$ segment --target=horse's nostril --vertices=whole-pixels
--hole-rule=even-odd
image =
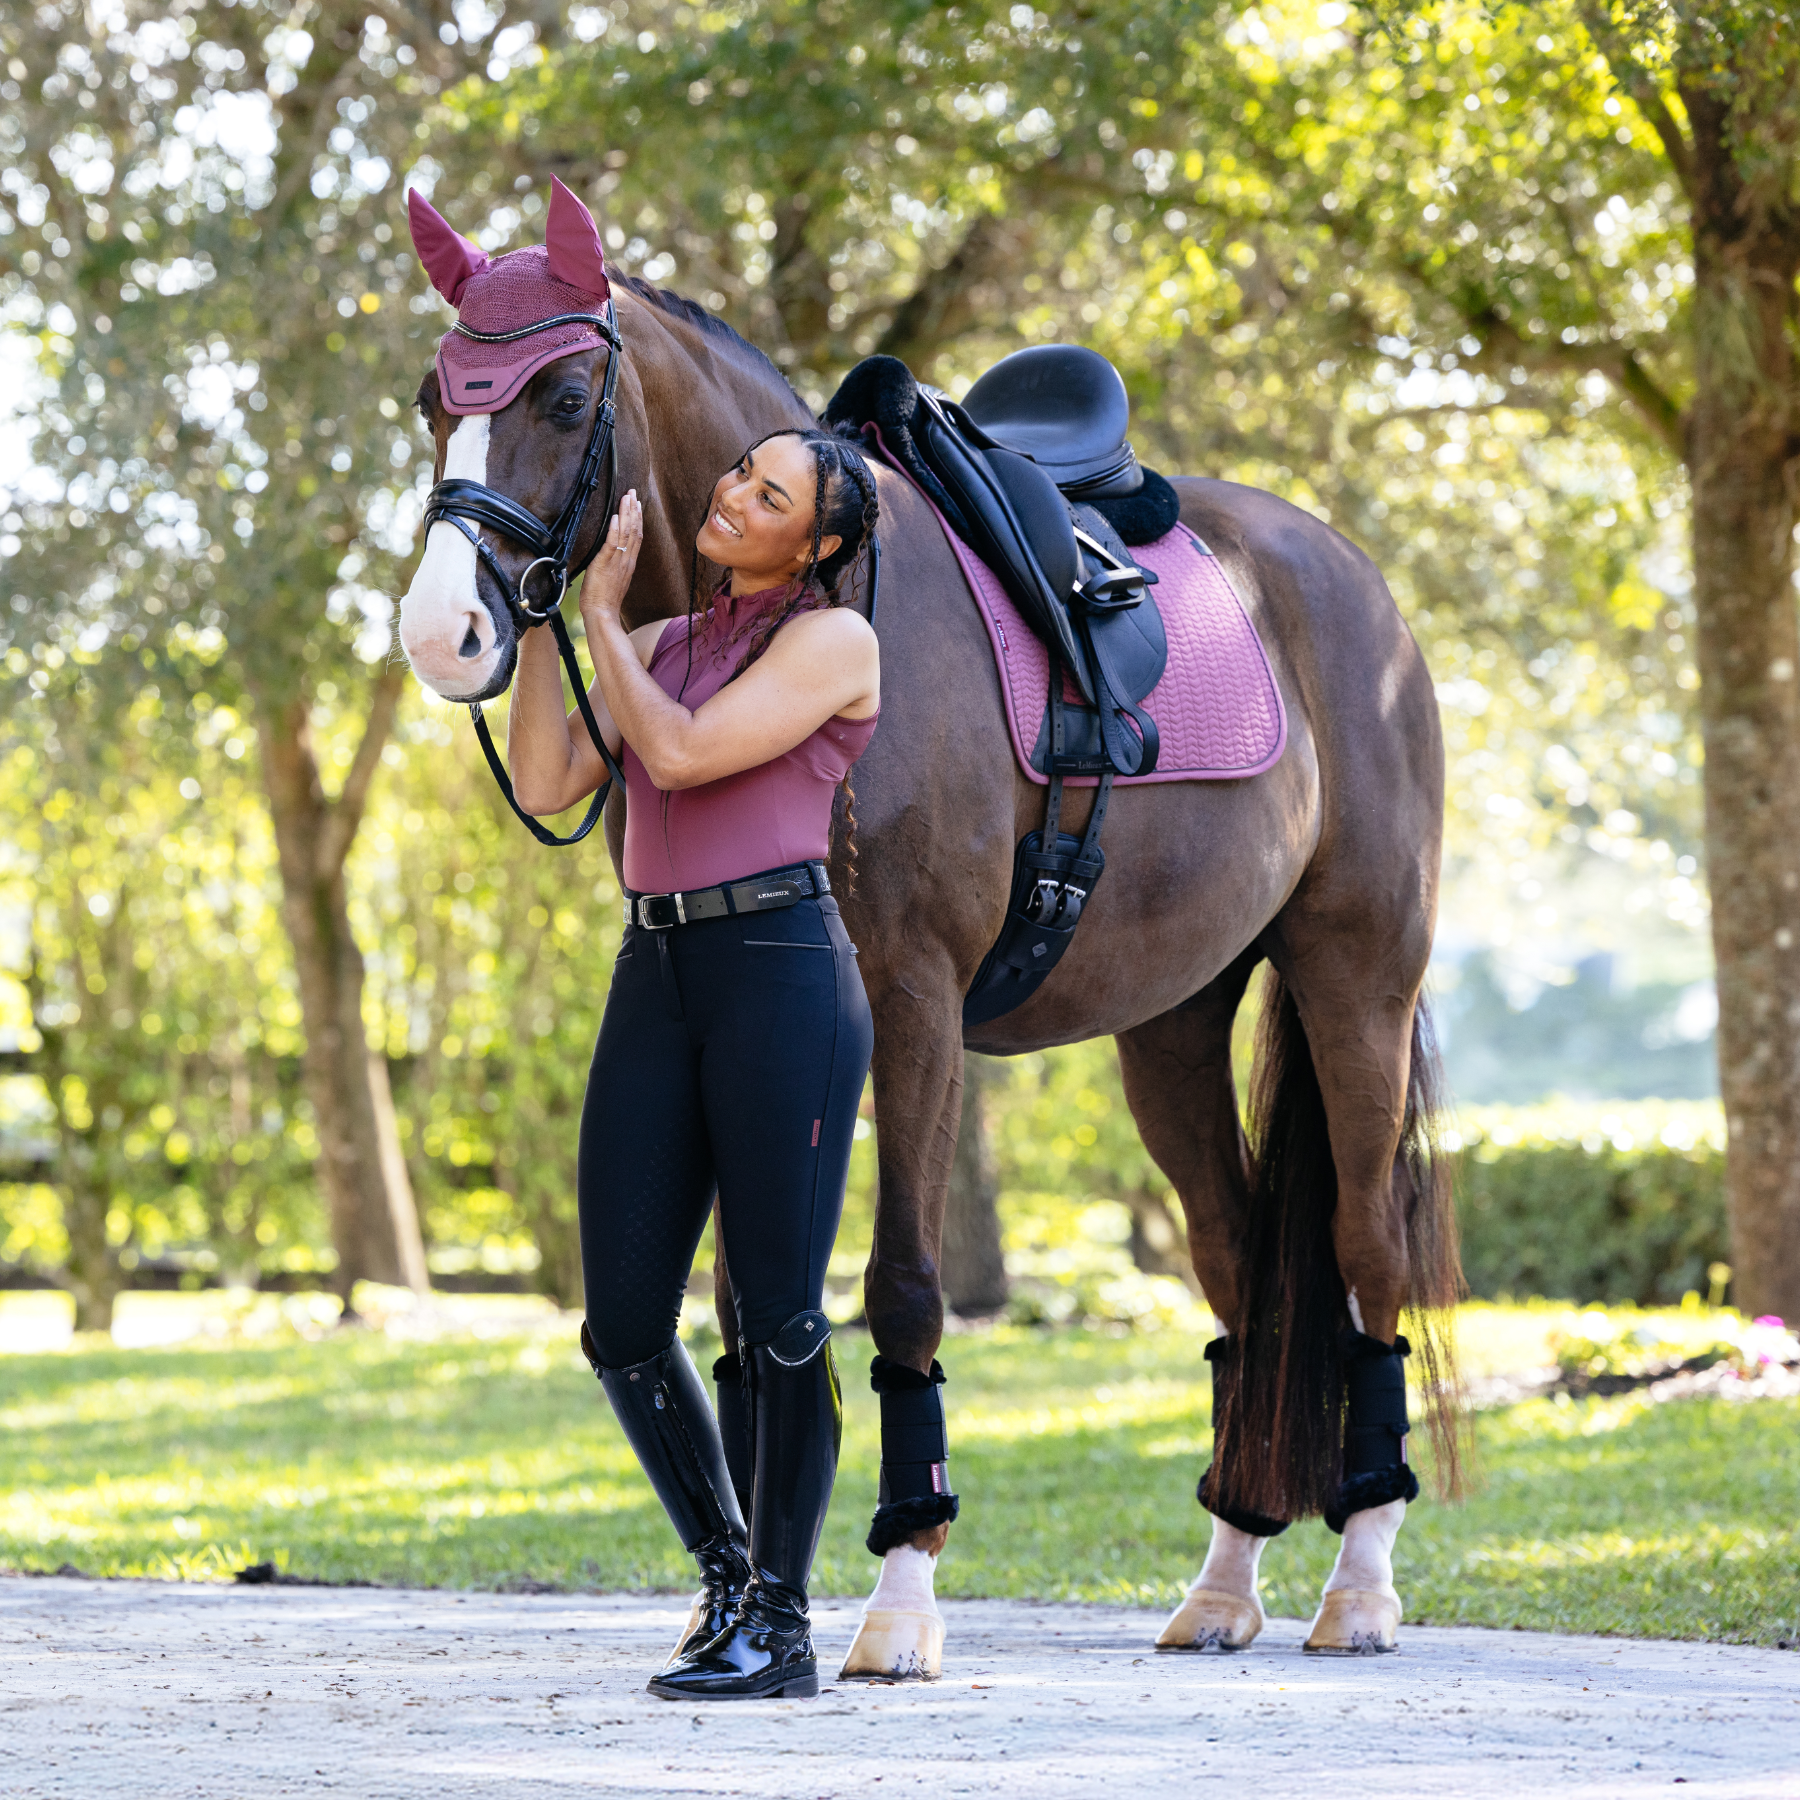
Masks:
[[[459,647],[459,656],[465,659],[471,659],[481,654],[482,648],[478,633],[473,623],[471,623]]]

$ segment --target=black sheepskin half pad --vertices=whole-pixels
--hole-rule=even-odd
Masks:
[[[865,1546],[872,1555],[882,1557],[891,1549],[905,1545],[915,1535],[955,1521],[959,1511],[959,1497],[953,1494],[924,1496],[885,1504],[877,1508]]]
[[[919,386],[907,364],[890,356],[876,354],[853,366],[823,411],[822,422],[830,428],[844,423],[859,429],[871,424],[879,427],[881,443],[886,451],[941,509],[955,515],[956,507],[918,453],[912,434],[912,424],[919,405]]]
[[[1208,1490],[1212,1469],[1211,1464],[1200,1477],[1195,1496],[1203,1508],[1233,1527],[1254,1536],[1266,1538],[1278,1536],[1288,1528],[1288,1521],[1277,1520],[1261,1514],[1231,1507],[1220,1507],[1210,1498]]]
[[[1341,1483],[1333,1501],[1324,1511],[1324,1521],[1331,1531],[1341,1535],[1350,1515],[1400,1500],[1410,1503],[1418,1498],[1420,1491],[1418,1479],[1409,1465],[1399,1463],[1349,1476]]]
[[[1172,529],[1179,522],[1179,499],[1169,482],[1155,471],[1145,467],[1143,485],[1133,494],[1086,501],[1110,522],[1126,545],[1131,546],[1154,542]]]

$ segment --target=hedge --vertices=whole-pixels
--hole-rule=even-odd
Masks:
[[[1729,1260],[1721,1132],[1713,1118],[1670,1117],[1668,1107],[1641,1118],[1642,1107],[1596,1119],[1592,1106],[1547,1120],[1523,1114],[1478,1120],[1446,1140],[1457,1156],[1456,1182],[1465,1274],[1473,1296],[1486,1299],[1535,1295],[1584,1303],[1674,1304],[1689,1290],[1723,1299],[1712,1271]]]

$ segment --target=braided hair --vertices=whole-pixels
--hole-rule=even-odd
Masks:
[[[748,454],[776,437],[793,437],[812,451],[816,470],[815,502],[809,556],[781,602],[763,615],[728,683],[744,673],[764,653],[778,629],[800,613],[849,605],[855,599],[855,570],[862,564],[864,592],[872,595],[880,507],[876,484],[855,428],[842,423],[833,430],[791,427],[768,433],[749,447]],[[854,791],[847,772],[841,784],[845,797],[846,843],[850,893],[855,893]],[[687,641],[688,667],[681,686],[684,693],[691,673],[699,587],[696,549]],[[824,537],[836,535],[841,543],[827,555],[820,556]]]

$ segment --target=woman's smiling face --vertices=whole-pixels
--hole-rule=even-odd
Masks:
[[[778,436],[755,447],[715,485],[707,517],[695,541],[701,556],[734,572],[733,591],[746,592],[785,581],[803,569],[811,553],[817,484],[817,464],[812,450],[792,436]],[[821,542],[820,557],[831,554],[841,540],[832,535]]]

